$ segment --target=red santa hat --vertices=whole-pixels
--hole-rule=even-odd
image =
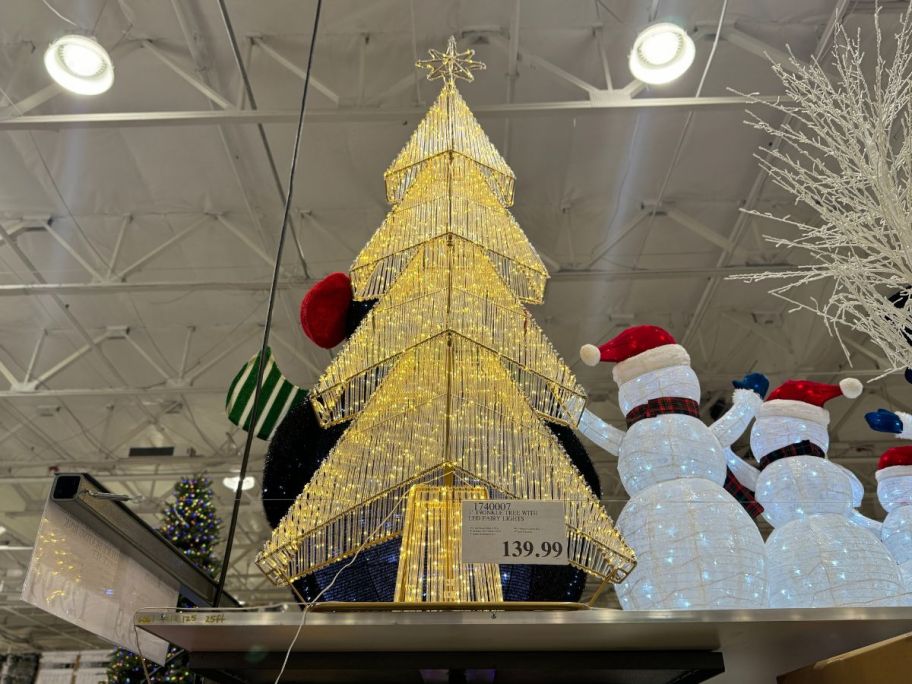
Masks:
[[[301,302],[300,313],[301,326],[305,334],[320,347],[331,348],[342,342],[346,337],[346,320],[353,296],[351,282],[347,273],[337,272],[328,275],[314,285],[307,293]]]
[[[804,380],[788,380],[771,392],[767,399],[758,411],[757,418],[776,416],[783,416],[812,421],[825,426],[829,423],[829,413],[823,406],[828,400],[841,396],[852,398],[860,396],[863,388],[862,383],[854,378],[844,378],[837,385]]]
[[[912,446],[898,446],[886,450],[881,456],[878,462],[876,476],[878,482],[892,477],[903,476],[912,476]]]
[[[667,367],[690,364],[690,357],[684,348],[676,343],[672,335],[660,327],[651,325],[641,325],[628,328],[610,340],[598,346],[586,344],[580,348],[580,358],[586,365],[595,366],[601,361],[617,363],[612,372],[615,380],[619,385],[645,373]]]

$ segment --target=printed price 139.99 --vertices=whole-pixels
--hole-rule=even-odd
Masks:
[[[518,557],[531,557],[540,558],[552,556],[559,557],[564,553],[564,546],[562,542],[558,541],[545,541],[535,544],[531,541],[523,541],[513,540],[511,541],[503,541],[503,556],[515,558]]]

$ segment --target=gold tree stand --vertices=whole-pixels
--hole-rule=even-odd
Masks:
[[[488,494],[484,487],[415,485],[409,492],[397,576],[395,595],[395,602],[439,602],[457,604],[468,602],[501,603],[503,599],[499,567],[495,564],[463,564],[461,551],[462,517],[462,500],[487,500]]]

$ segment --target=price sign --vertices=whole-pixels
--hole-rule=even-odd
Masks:
[[[462,505],[462,561],[468,563],[567,565],[567,530],[564,517],[565,509],[562,501],[521,500],[463,500]]]

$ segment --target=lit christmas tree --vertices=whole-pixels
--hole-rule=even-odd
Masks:
[[[216,512],[211,479],[203,475],[197,475],[192,477],[182,478],[175,486],[173,491],[174,499],[165,506],[159,531],[167,540],[184,553],[188,559],[211,576],[215,576],[219,566],[214,550],[220,538],[221,521]],[[139,656],[125,649],[116,649],[108,667],[108,681],[114,684],[145,684],[146,678]],[[177,650],[171,646],[168,654],[169,662],[162,668],[151,662],[146,662],[153,683],[176,684],[193,681],[193,675],[186,668],[186,653],[173,658]]]
[[[439,96],[385,176],[387,197],[394,208],[353,263],[351,277],[355,300],[378,300],[308,395],[323,426],[352,422],[276,529],[258,559],[259,566],[276,584],[285,584],[397,536],[402,538],[395,597],[397,601],[502,601],[501,578],[497,564],[470,564],[461,562],[461,501],[467,499],[545,499],[564,501],[569,563],[604,581],[620,582],[635,565],[634,555],[545,422],[575,427],[585,406],[586,393],[522,304],[542,302],[548,271],[507,209],[513,200],[514,174],[486,136],[454,84],[457,77],[472,81],[472,70],[482,68],[471,50],[459,53],[452,37],[446,52],[431,50],[431,59],[418,63],[444,84]]]

